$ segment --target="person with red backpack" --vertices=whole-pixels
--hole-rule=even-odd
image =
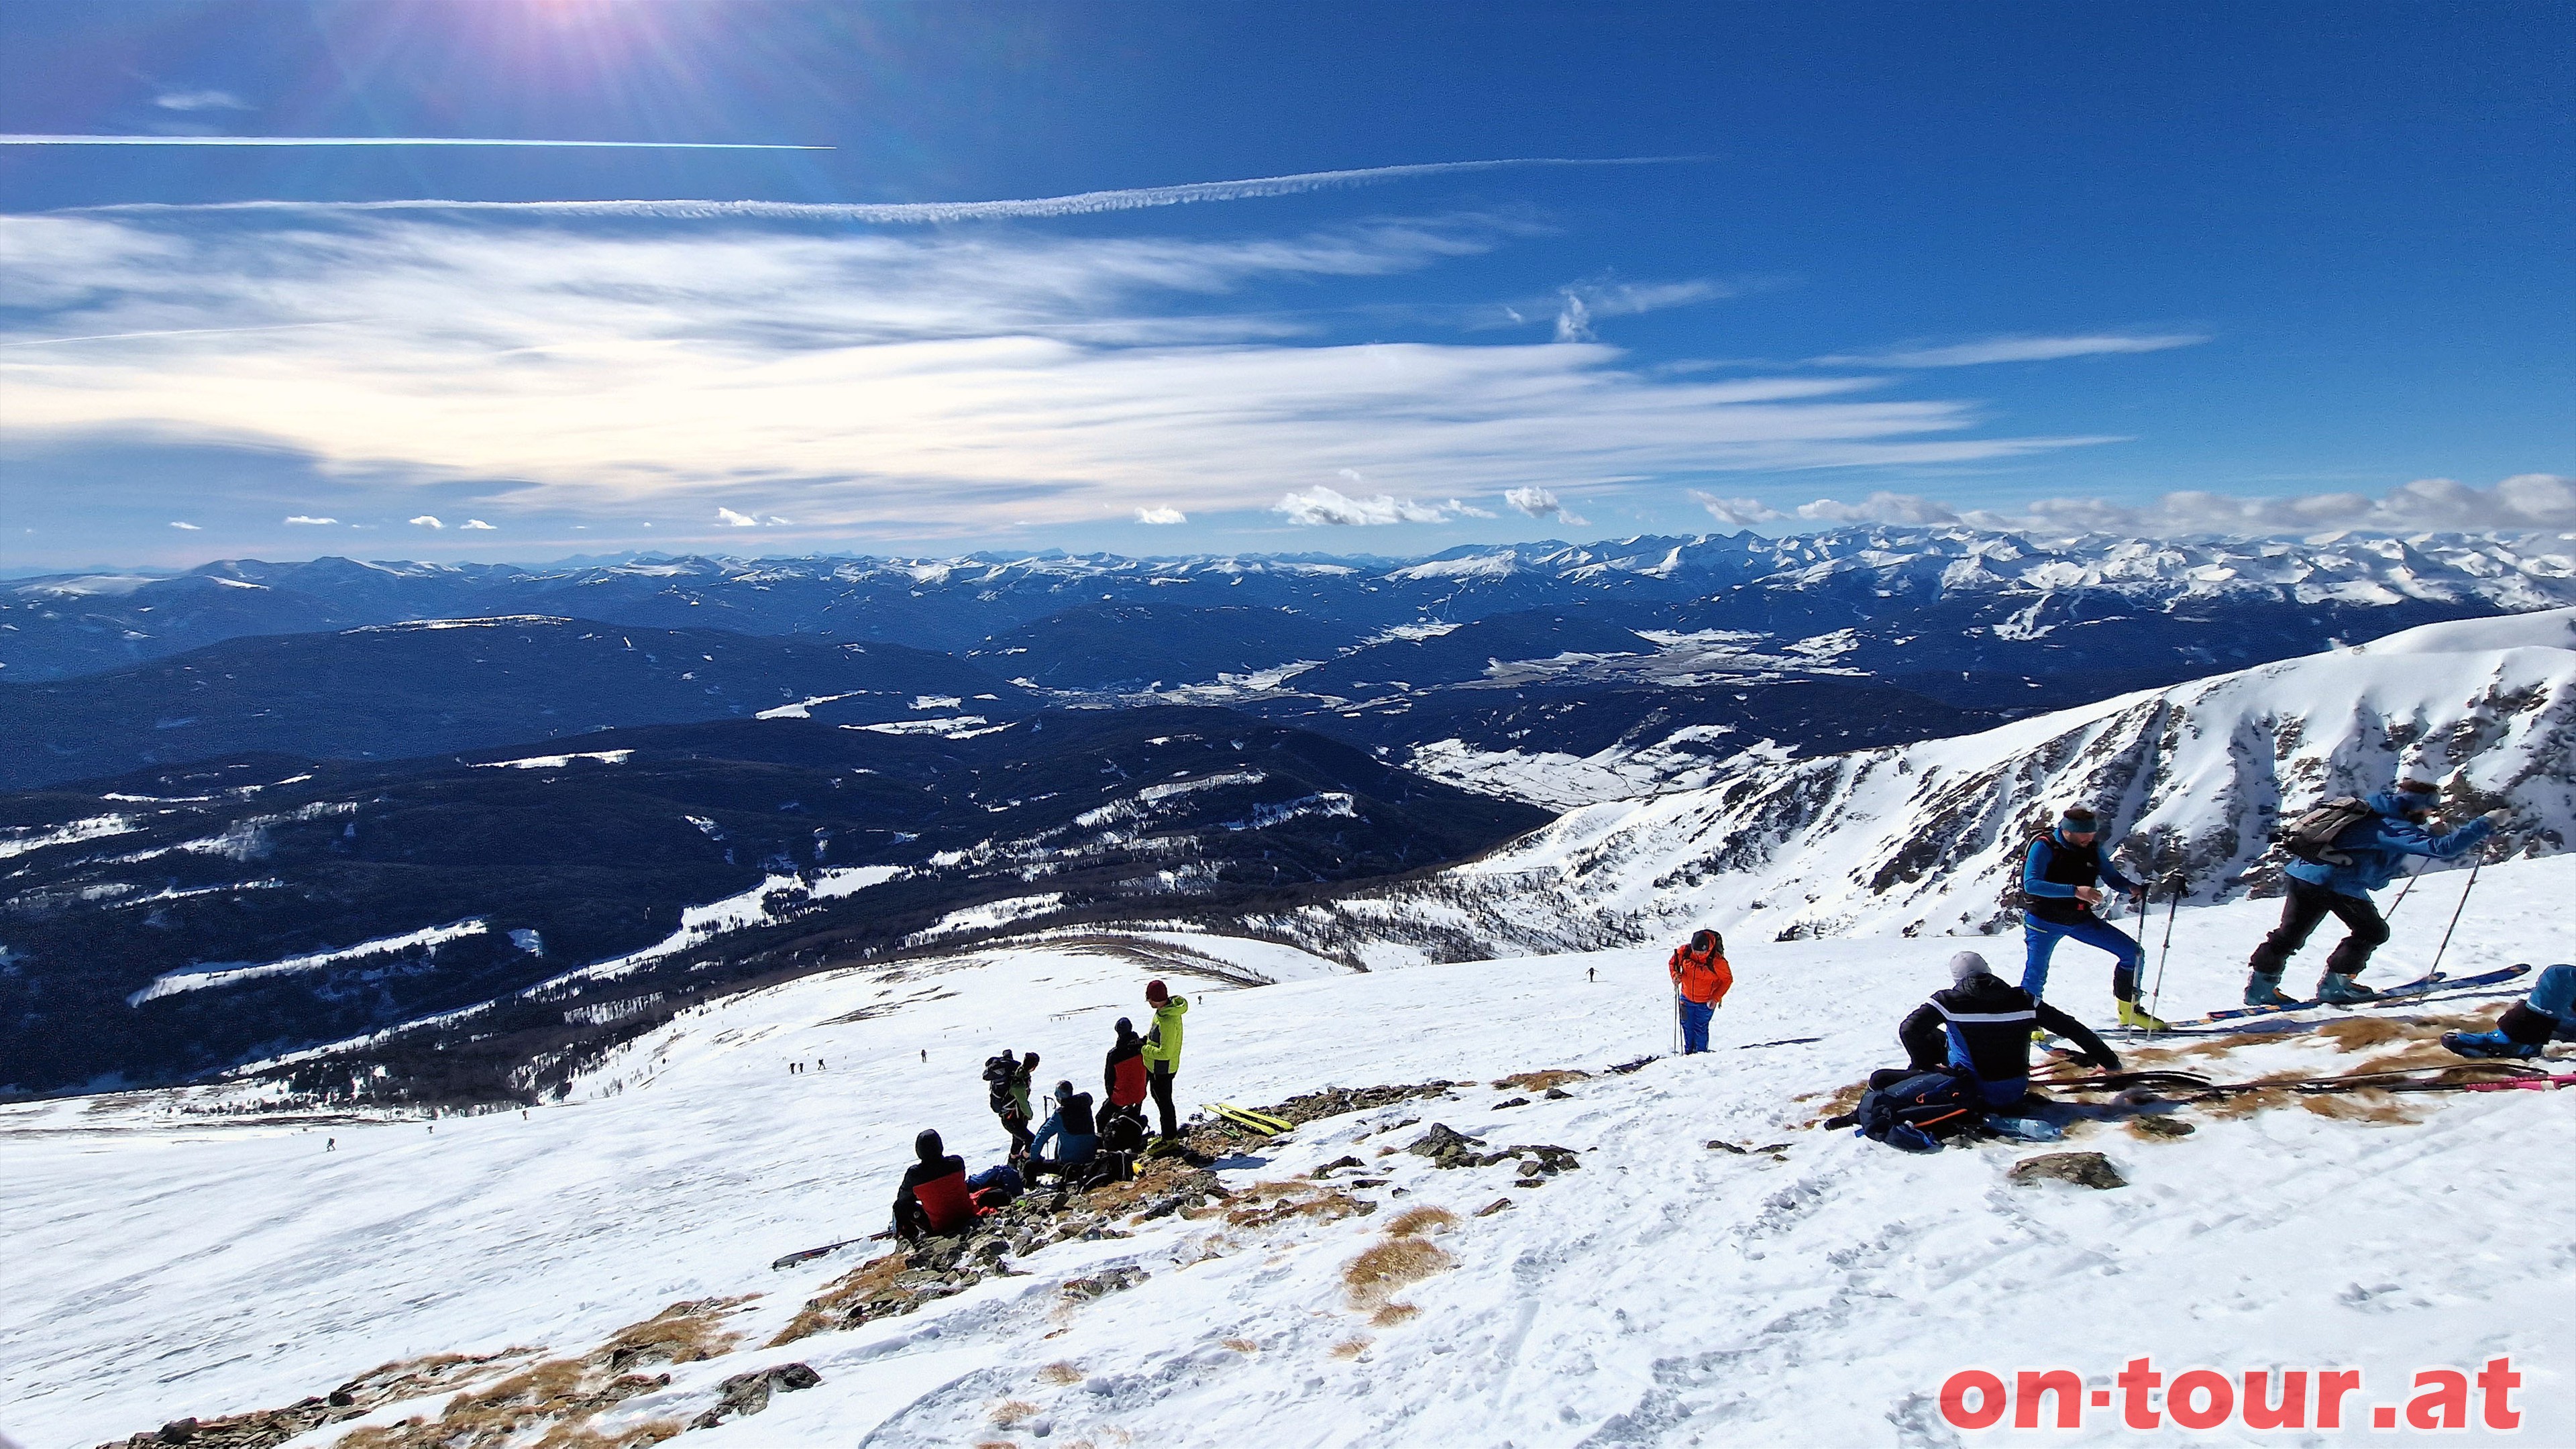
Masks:
[[[1708,1028],[1714,1012],[1734,983],[1731,968],[1725,956],[1721,934],[1705,928],[1694,933],[1687,943],[1674,951],[1668,961],[1668,971],[1674,986],[1683,1039],[1683,1055],[1707,1052]]]
[[[946,1153],[939,1132],[925,1129],[916,1136],[915,1149],[918,1160],[906,1169],[895,1196],[893,1228],[898,1238],[910,1244],[925,1235],[948,1235],[963,1231],[979,1215],[971,1198],[963,1158]]]
[[[1105,1058],[1102,1118],[1131,1113],[1142,1123],[1142,1107],[1148,1096],[1148,1068],[1142,1056],[1144,1041],[1135,1031],[1130,1019],[1121,1017],[1115,1024],[1113,1044]]]

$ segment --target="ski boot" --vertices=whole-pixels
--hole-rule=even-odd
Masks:
[[[2133,1000],[2119,1000],[2117,1004],[2117,1018],[2122,1026],[2149,1032],[2162,1032],[2170,1029],[2168,1022],[2148,1012]]]
[[[2302,1004],[2280,992],[2282,975],[2279,971],[2270,972],[2254,971],[2249,977],[2243,996],[2244,1005],[2251,1007],[2289,1007]]]
[[[2317,1002],[2331,1005],[2351,1005],[2377,1000],[2381,993],[2359,984],[2355,977],[2330,972],[2321,976],[2317,990]]]
[[[2515,1041],[2501,1031],[2469,1032],[2446,1032],[2441,1038],[2441,1044],[2455,1054],[2472,1058],[2530,1059],[2541,1055],[2542,1048],[2538,1044]]]

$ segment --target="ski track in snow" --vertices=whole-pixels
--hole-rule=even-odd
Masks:
[[[1229,1186],[1299,1175],[1350,1152],[1407,1191],[1372,1217],[1253,1230],[1165,1217],[1124,1240],[1060,1243],[921,1313],[676,1368],[669,1388],[625,1402],[597,1428],[696,1415],[728,1374],[803,1360],[824,1379],[690,1445],[1148,1443],[1158,1445],[1954,1445],[1933,1400],[1956,1368],[2073,1367],[2098,1384],[2138,1353],[2163,1368],[2360,1365],[2383,1402],[2419,1367],[2516,1357],[2529,1445],[2576,1442],[2569,1358],[2573,1095],[2509,1092],[2424,1098],[2418,1125],[2366,1125],[2284,1108],[2161,1142],[2103,1129],[2067,1144],[2106,1151],[2133,1185],[2110,1192],[2005,1186],[2003,1168],[2034,1149],[1996,1143],[1913,1158],[1844,1134],[1800,1129],[1821,1094],[1900,1059],[1892,1031],[1963,944],[2016,971],[2019,937],[1743,942],[1712,1054],[1569,1084],[1569,1098],[1505,1110],[1490,1086],[1309,1125],[1259,1157],[1222,1163]],[[0,1106],[0,1429],[36,1449],[93,1445],[175,1419],[286,1405],[391,1359],[528,1344],[574,1355],[679,1299],[764,1292],[735,1325],[754,1346],[868,1249],[772,1273],[778,1254],[878,1229],[915,1129],[937,1125],[977,1168],[1003,1154],[977,1067],[1002,1046],[1042,1051],[1041,1077],[1095,1089],[1113,1015],[1141,1018],[1142,963],[1062,942],[812,977],[730,1000],[637,1041],[563,1104],[493,1116],[312,1126],[166,1115],[177,1094],[145,1093]],[[1252,990],[1175,978],[1192,999],[1180,1100],[1267,1103],[1307,1090],[1603,1065],[1670,1048],[1659,949],[1309,976]],[[2458,972],[2567,956],[2562,903],[2576,887],[2576,858],[2490,868],[2444,966]],[[1406,1205],[1460,1213],[1440,1242],[1459,1264],[1404,1291],[1421,1316],[1384,1329],[1344,1305],[1338,1273]],[[2230,1002],[2272,902],[2184,911],[2164,1000],[2176,1017]],[[1399,1146],[1437,1120],[1492,1142],[1574,1147],[1583,1166],[1534,1190],[1513,1189],[1509,1165],[1442,1172],[1360,1135],[1410,1117]],[[2418,974],[2456,897],[2451,876],[2422,885],[2375,977]],[[2222,1079],[2358,1063],[2312,1036],[2261,1045],[2205,1068]],[[2052,998],[2090,1021],[2108,1016],[2107,957],[2063,949]],[[1132,1290],[1068,1306],[1062,1280],[1128,1262],[1152,1275]],[[1052,1437],[996,1429],[990,1411],[1010,1398],[1036,1405]],[[2167,1433],[2144,1442],[2327,1443],[2338,1436]],[[2052,1443],[2143,1442],[2103,1411]],[[1783,1160],[1707,1150],[1708,1139],[1789,1144]],[[1053,1361],[1079,1368],[1069,1385],[1039,1377]]]

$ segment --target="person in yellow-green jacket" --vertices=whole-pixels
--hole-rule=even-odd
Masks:
[[[1152,1024],[1146,1034],[1141,1054],[1147,1069],[1149,1090],[1159,1110],[1161,1137],[1155,1147],[1166,1150],[1178,1142],[1179,1128],[1173,1093],[1183,1040],[1182,1019],[1189,1007],[1187,998],[1171,994],[1162,979],[1149,980],[1145,989],[1146,1002],[1153,1008]]]

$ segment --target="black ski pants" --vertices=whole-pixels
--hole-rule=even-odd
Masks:
[[[1178,1121],[1173,1095],[1176,1068],[1158,1063],[1148,1071],[1148,1088],[1159,1112],[1161,1137],[1172,1138],[1178,1136]]]
[[[2281,921],[2254,952],[2249,963],[2254,971],[2276,977],[2283,972],[2289,958],[2303,947],[2319,923],[2330,913],[2345,925],[2348,933],[2329,956],[2325,970],[2334,975],[2357,976],[2366,966],[2373,951],[2388,940],[2391,932],[2372,899],[2348,895],[2290,876]]]

